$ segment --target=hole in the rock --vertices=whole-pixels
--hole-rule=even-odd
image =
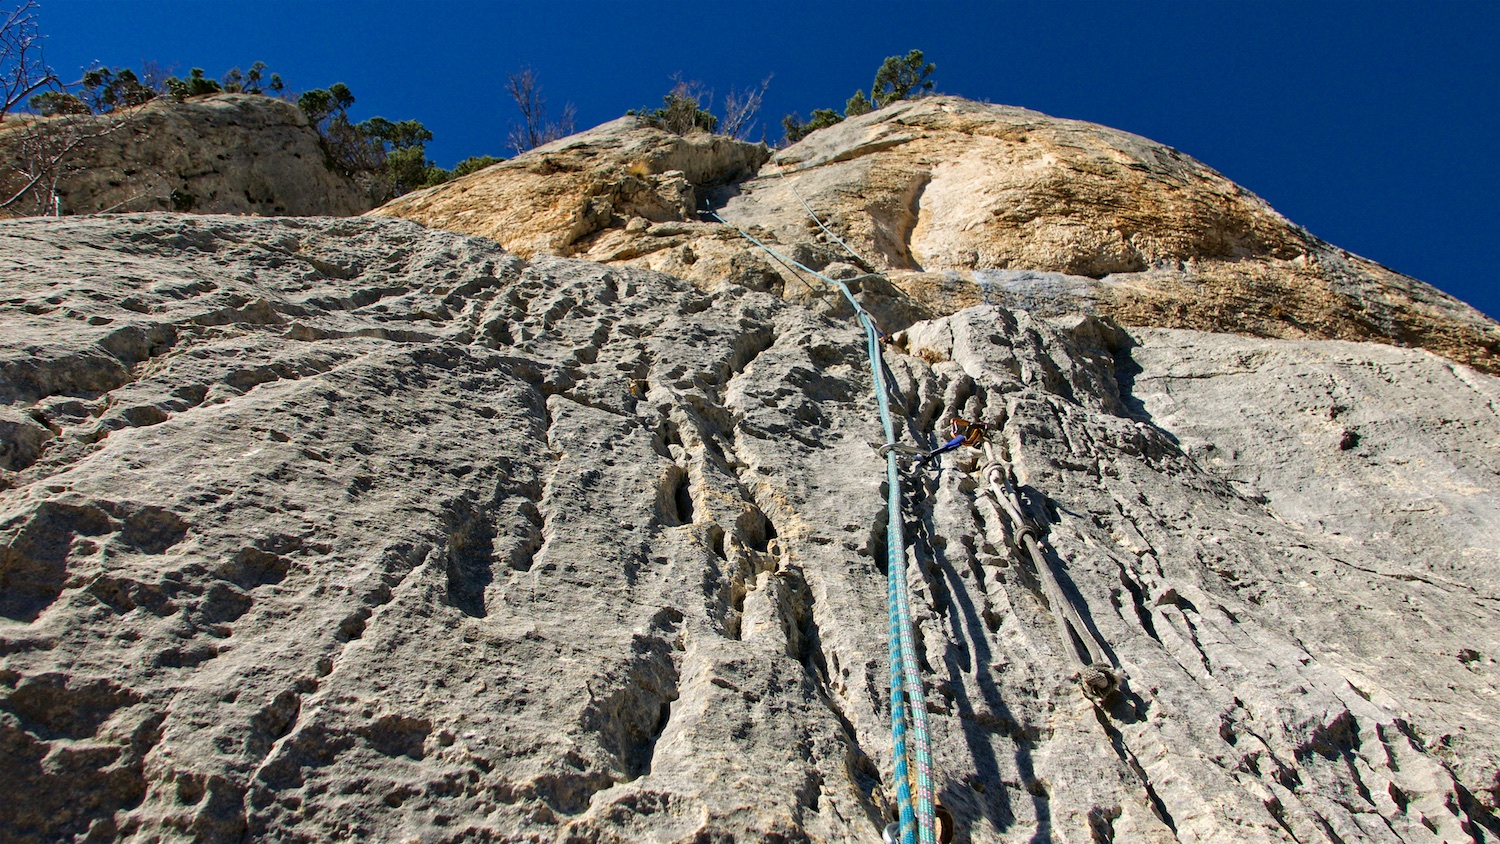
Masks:
[[[689,486],[689,480],[685,472],[680,475],[673,493],[677,519],[679,524],[688,524],[692,522],[694,517],[694,506]]]
[[[883,515],[873,523],[864,553],[870,556],[881,573],[888,576],[889,572],[887,546],[887,526]]]

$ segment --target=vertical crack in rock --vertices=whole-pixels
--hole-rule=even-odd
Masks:
[[[585,712],[584,727],[599,736],[605,749],[613,756],[619,782],[630,782],[651,773],[657,743],[669,724],[672,703],[679,698],[680,668],[682,644],[679,630],[684,618],[680,611],[669,607],[661,610],[652,618],[647,633],[634,636],[631,642],[631,654],[612,690],[601,698],[598,692],[591,692],[592,699]],[[558,795],[555,809],[574,815],[586,808],[593,791],[582,790]]]
[[[1162,640],[1155,627],[1150,610],[1146,605],[1146,595],[1143,587],[1130,573],[1123,562],[1119,564],[1119,575],[1121,583],[1131,595],[1132,605],[1136,618],[1142,629],[1153,639],[1160,643]]]
[[[522,499],[515,509],[516,518],[511,520],[511,529],[505,538],[507,546],[501,553],[501,557],[511,571],[526,572],[531,570],[542,547],[546,527],[545,512],[542,508],[541,494],[538,493],[536,502],[530,499]]]
[[[779,587],[779,582],[772,581],[782,564],[782,556],[773,541],[776,537],[775,527],[752,501],[741,501],[740,511],[731,528],[729,561],[731,568],[726,586],[726,611],[723,623],[727,634],[734,639],[749,638],[754,635],[756,625],[766,623],[766,618],[752,619],[747,630],[745,617],[746,599],[749,593],[764,589],[771,585]]]
[[[974,574],[972,588],[950,559],[938,564],[936,571],[945,580],[951,611],[948,616],[952,634],[943,655],[944,673],[936,685],[948,702],[949,713],[958,719],[966,752],[958,770],[969,772],[941,791],[945,803],[962,822],[983,818],[1002,831],[1015,821],[1009,791],[1002,781],[1002,764],[993,742],[995,734],[1004,735],[1013,739],[1015,763],[1024,776],[1031,777],[1031,737],[1024,734],[1003,696],[992,671],[998,660],[990,641],[999,624],[989,606],[979,562],[968,541],[959,544],[970,557],[970,569]],[[966,508],[971,518],[977,514],[972,506]],[[969,689],[978,691],[975,698]]]
[[[543,543],[547,503],[545,499],[546,483],[514,476],[514,464],[507,458],[497,468],[500,474],[496,487],[485,502],[475,503],[467,496],[453,504],[445,515],[448,537],[446,549],[447,602],[472,617],[483,618],[488,614],[487,596],[499,572],[530,572]],[[542,411],[547,432],[533,431],[537,444],[549,443],[551,416],[539,394],[528,391],[525,397],[533,407]]]
[[[889,521],[883,509],[872,520],[860,553],[869,558],[877,570],[885,577],[889,577],[889,556],[887,542],[887,535],[889,528]]]
[[[1109,807],[1097,807],[1090,809],[1087,815],[1092,844],[1113,844],[1115,837],[1114,822],[1121,816],[1121,808],[1117,805]]]
[[[830,655],[826,650],[817,617],[820,610],[801,569],[784,563],[779,564],[773,577],[778,611],[781,617],[788,655],[801,665],[818,699],[840,726],[840,738],[846,745],[843,769],[850,782],[855,785],[860,801],[860,808],[872,823],[879,826],[883,813],[878,795],[883,795],[883,781],[878,769],[871,760],[842,702],[843,694],[834,688],[830,679]],[[803,805],[817,811],[817,795],[821,790],[821,777],[815,782],[809,779],[809,796],[802,798]],[[778,557],[784,556],[779,547],[774,546]],[[808,776],[817,777],[815,770]]]
[[[1482,837],[1476,826],[1500,840],[1500,817],[1493,806],[1487,805],[1488,801],[1483,802],[1461,784],[1455,784],[1455,790],[1459,806],[1466,818],[1463,828],[1464,832],[1476,840]],[[1500,788],[1500,782],[1497,787],[1491,789],[1491,796]]]
[[[677,526],[691,524],[694,520],[695,510],[688,471],[680,465],[672,464],[665,468],[658,492],[656,509],[668,526]]]
[[[776,335],[770,326],[760,325],[737,337],[730,357],[727,363],[727,371],[719,380],[727,395],[732,389],[734,380],[744,374],[757,357],[772,347],[776,341]]]
[[[1151,778],[1127,745],[1121,732],[1113,726],[1106,712],[1097,704],[1092,707],[1093,713],[1101,728],[1106,734],[1115,753],[1128,767],[1134,774],[1149,799],[1152,811],[1172,832],[1174,836],[1179,834],[1176,822],[1154,785]]]
[[[446,555],[447,602],[470,616],[481,618],[486,615],[485,591],[494,578],[496,526],[488,507],[474,508],[468,505],[461,505],[453,517],[457,523],[451,528]]]
[[[873,205],[869,208],[872,244],[876,252],[884,258],[887,265],[895,268],[922,271],[912,248],[912,238],[922,212],[921,198],[932,179],[930,171],[922,170],[911,175],[899,194],[893,194],[883,205]]]

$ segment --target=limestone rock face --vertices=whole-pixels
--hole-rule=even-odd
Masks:
[[[1185,328],[1283,338],[1351,339],[1425,348],[1488,372],[1500,372],[1500,326],[1451,296],[1317,239],[1220,174],[1176,150],[1124,132],[1011,107],[981,104],[950,96],[901,102],[818,131],[776,155],[754,178],[741,179],[722,169],[709,179],[729,186],[700,194],[701,206],[774,243],[815,270],[843,262],[881,273],[934,316],[984,302],[1051,315],[1086,310],[1134,326]],[[539,180],[562,150],[621,146],[618,122],[410,200],[403,198],[374,213],[407,217],[436,227],[492,237],[525,255],[539,251],[649,267],[713,287],[726,278],[801,301],[809,285],[712,218],[619,211],[609,220],[594,212],[600,196],[612,196],[631,157],[573,154],[566,179]],[[509,201],[516,196],[546,196],[550,215]],[[826,233],[807,214],[810,207],[828,228]],[[851,246],[860,260],[846,253],[834,236]]]
[[[374,211],[373,215],[415,219],[429,226],[492,238],[523,258],[539,254],[570,255],[593,248],[601,237],[628,230],[634,240],[655,225],[696,221],[696,209],[705,189],[742,180],[754,174],[771,155],[768,148],[706,133],[681,136],[650,127],[637,117],[624,117],[589,131],[554,142],[449,183],[404,195]]]
[[[0,770],[0,840],[877,841],[892,809],[881,437],[861,335],[850,319],[729,282],[711,289],[646,269],[503,251],[496,243],[380,218],[274,220],[163,215],[0,222]],[[984,303],[911,324],[886,347],[907,443],[936,444],[950,414],[989,423],[991,445],[1014,462],[1023,508],[1045,537],[1045,573],[1014,548],[1016,530],[965,448],[905,474],[906,538],[940,795],[962,841],[1486,841],[1500,834],[1500,632],[1500,379],[1425,351],[1376,344],[1130,329],[1088,315],[1049,319]],[[1123,685],[1101,700],[1082,691],[1081,640],[1095,640]],[[1080,627],[1059,627],[1051,600],[1073,607]],[[858,294],[870,303],[900,298],[872,283]]]
[[[356,215],[368,210],[387,197],[377,190],[328,169],[317,135],[295,104],[260,95],[221,94],[178,103],[164,97],[114,115],[67,119],[102,130],[114,122],[121,124],[108,133],[85,142],[73,153],[58,189],[63,214],[171,210],[214,214],[293,215]],[[16,138],[0,131],[0,159],[16,155]]]

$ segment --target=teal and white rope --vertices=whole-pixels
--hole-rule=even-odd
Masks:
[[[868,269],[870,264],[834,232],[825,225],[796,187],[795,182],[787,178],[785,166],[778,162],[774,162],[777,167],[778,176],[783,180],[816,225],[830,238],[844,248],[856,261],[860,266]]]
[[[930,745],[925,699],[915,645],[906,572],[904,533],[900,507],[901,488],[896,452],[885,448],[888,500],[887,546],[891,704],[894,773],[902,844],[936,844],[936,833]],[[837,288],[853,308],[866,334],[868,357],[886,443],[896,443],[896,431],[891,413],[878,327],[871,316],[862,308],[844,282],[828,277],[778,252],[740,228],[712,212],[714,218],[738,231],[742,236],[785,264],[792,265]],[[912,733],[910,745],[907,741],[908,727]]]

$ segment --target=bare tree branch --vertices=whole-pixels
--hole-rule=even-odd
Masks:
[[[744,141],[754,127],[756,117],[761,107],[764,95],[773,76],[767,76],[760,84],[759,88],[749,88],[743,91],[732,88],[725,98],[725,116],[719,128],[720,133]]]
[[[512,124],[508,136],[508,143],[519,153],[533,148],[539,144],[539,131],[542,111],[546,101],[541,97],[536,74],[527,66],[516,72],[509,75],[506,90],[522,114],[522,123],[518,125]]]
[[[546,118],[546,100],[541,95],[541,89],[538,78],[532,68],[527,66],[508,76],[506,92],[516,104],[522,115],[522,124],[511,124],[506,141],[516,152],[520,153],[573,133],[576,110],[571,103],[566,105],[558,122],[549,122]]]
[[[62,179],[82,168],[71,161],[74,152],[82,145],[110,134],[125,124],[123,118],[69,115],[49,118],[30,117],[21,125],[4,133],[5,145],[13,156],[4,181],[7,185],[0,193],[0,209],[17,210],[24,214],[43,215],[60,211],[56,206],[57,188]]]
[[[95,213],[112,213],[117,211],[122,207],[137,200],[145,198],[151,198],[149,190],[142,190],[134,193],[122,200],[108,207],[101,209]]]
[[[160,95],[170,94],[166,81],[176,75],[177,65],[165,66],[156,61],[143,59],[141,63],[141,71],[139,75],[141,84]]]
[[[24,104],[31,95],[45,88],[59,87],[59,78],[43,60],[42,39],[37,30],[35,0],[28,0],[18,8],[0,17],[0,120],[18,106]]]
[[[38,31],[35,0],[26,0],[18,8],[0,16],[0,129],[6,160],[0,167],[0,210],[36,215],[61,212],[57,189],[62,180],[82,167],[72,161],[75,151],[87,143],[116,131],[124,124],[123,118],[74,115],[43,117],[27,113],[18,121],[5,121],[5,117],[19,108],[23,111],[31,96],[45,89],[64,94],[66,90],[53,70],[45,63],[42,48],[43,38]]]
[[[573,103],[569,102],[565,106],[561,117],[557,122],[548,124],[544,133],[545,143],[574,134],[575,130],[576,109]]]

